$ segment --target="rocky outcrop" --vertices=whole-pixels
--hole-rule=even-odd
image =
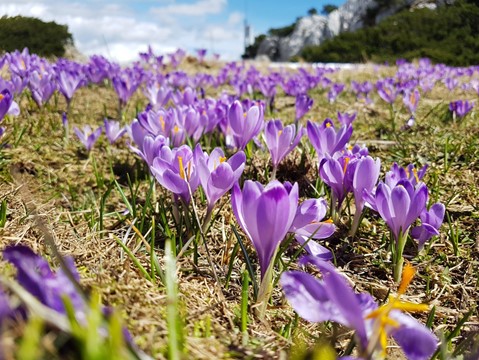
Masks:
[[[327,16],[315,14],[301,18],[297,21],[293,32],[289,35],[284,37],[274,36],[267,36],[260,45],[258,49],[257,56],[264,57],[266,56],[273,61],[287,61],[299,54],[305,46],[321,44],[325,40],[331,38],[345,31],[354,31],[361,28],[365,25],[365,21],[368,21],[369,25],[374,24],[390,16],[407,7],[425,7],[434,8],[452,0],[394,0],[390,1],[378,0],[349,0]]]

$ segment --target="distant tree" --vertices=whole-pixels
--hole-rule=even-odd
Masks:
[[[60,25],[54,22],[44,22],[36,18],[19,16],[11,17],[4,16],[0,18],[0,51],[5,51],[10,52],[16,50],[21,50],[27,46],[31,53],[35,53],[42,56],[55,56],[59,57],[64,55],[66,45],[73,45],[73,38],[66,25]]]
[[[266,35],[262,34],[260,35],[255,37],[254,43],[246,48],[245,52],[242,56],[243,59],[253,59],[256,57],[259,47],[261,43],[266,37]]]
[[[334,11],[335,10],[339,8],[335,5],[330,4],[326,4],[325,6],[324,4],[322,11],[320,12],[324,15],[327,15]]]
[[[310,8],[307,13],[309,14],[307,15],[311,15],[310,16],[318,14],[318,12],[316,8]]]

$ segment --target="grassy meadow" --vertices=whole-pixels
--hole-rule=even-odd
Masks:
[[[249,62],[233,65],[214,60],[186,57],[177,64],[167,62],[156,68],[151,58],[136,65],[147,70],[130,98],[119,107],[119,98],[108,75],[97,83],[88,80],[78,86],[69,104],[57,88],[47,102],[37,105],[28,86],[12,97],[21,112],[17,115],[6,115],[0,124],[5,127],[0,152],[0,249],[21,243],[45,258],[54,270],[65,268],[57,253],[72,257],[78,270],[81,296],[87,302],[86,321],[76,319],[74,302],[65,300],[66,315],[53,311],[23,290],[12,263],[0,261],[1,285],[13,307],[24,303],[26,315],[16,315],[0,322],[1,358],[10,359],[107,359],[132,358],[209,359],[226,358],[333,359],[337,356],[361,356],[351,329],[331,321],[309,322],[297,314],[286,297],[279,280],[283,272],[301,269],[297,260],[306,252],[289,234],[281,243],[272,261],[271,292],[263,304],[256,304],[259,288],[259,261],[255,248],[233,213],[230,190],[217,201],[207,222],[208,203],[204,189],[193,191],[191,201],[180,201],[158,182],[145,160],[130,149],[136,146],[128,132],[111,144],[103,133],[88,152],[75,133],[74,127],[103,126],[105,118],[118,120],[121,126],[130,126],[150,102],[144,92],[152,77],[161,86],[172,88],[173,95],[162,108],[176,107],[188,86],[194,91],[193,107],[198,101],[238,98],[240,83],[250,81],[246,74],[253,66],[257,69],[249,88],[239,96],[264,102],[264,121],[279,119],[285,124],[295,123],[295,98],[279,84],[295,76],[320,78],[307,92],[314,104],[297,123],[305,128],[308,120],[319,124],[329,117],[336,124],[337,112],[356,113],[349,145],[366,146],[372,159],[380,158],[380,181],[395,162],[401,167],[429,165],[422,181],[429,187],[428,205],[439,202],[445,205],[445,215],[439,234],[426,241],[422,249],[409,237],[402,256],[418,271],[402,299],[414,303],[428,303],[428,310],[411,314],[437,336],[439,343],[433,359],[478,359],[479,321],[477,310],[479,279],[479,128],[475,83],[479,81],[478,70],[443,68],[444,77],[437,76],[426,91],[419,82],[411,86],[421,92],[417,107],[412,114],[402,100],[402,89],[391,105],[382,99],[374,86],[365,96],[355,93],[352,82],[361,83],[393,78],[397,88],[411,79],[402,78],[405,66],[381,66],[372,64],[321,72],[305,63],[303,71]],[[356,293],[368,293],[381,305],[399,289],[394,279],[390,228],[377,212],[367,206],[356,234],[350,235],[356,200],[348,194],[336,219],[334,235],[318,241],[333,254],[332,262]],[[298,145],[279,164],[275,176],[279,182],[298,183],[299,199],[324,198],[328,206],[327,219],[333,218],[331,190],[318,173],[318,155],[305,133]],[[266,185],[272,178],[271,157],[262,131],[244,147],[246,160],[239,184],[252,179]],[[208,154],[216,147],[222,148],[227,159],[237,152],[218,125],[199,136],[186,136],[181,142],[193,148],[198,142]],[[475,102],[474,106],[463,118],[450,110],[449,103],[459,100]],[[388,338],[386,359],[406,359],[393,338]],[[275,88],[274,103],[253,79],[268,78]],[[15,77],[6,61],[0,73],[5,82]],[[223,81],[192,81],[199,74],[208,79],[227,73]],[[327,97],[334,84],[345,85],[334,100]],[[310,265],[305,270],[321,279],[320,272]],[[106,317],[100,303],[114,310]],[[408,65],[412,70],[424,65],[417,62]],[[446,78],[453,78],[457,86],[448,85]],[[180,72],[185,81],[174,81]],[[131,342],[122,335],[127,328]],[[197,114],[210,114],[206,107]],[[227,118],[226,109],[218,117]],[[170,148],[178,146],[170,138]]]

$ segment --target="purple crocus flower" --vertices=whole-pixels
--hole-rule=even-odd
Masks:
[[[119,104],[120,110],[125,106],[140,84],[140,79],[139,81],[138,74],[133,70],[128,68],[120,71],[112,78],[113,87],[118,96],[119,100]]]
[[[170,99],[172,94],[171,88],[166,85],[160,86],[155,82],[151,82],[146,88],[144,92],[153,108],[157,109],[166,105]]]
[[[306,199],[298,207],[293,222],[289,231],[294,234],[295,238],[304,248],[308,253],[326,260],[331,260],[333,257],[332,253],[325,247],[312,240],[326,239],[334,234],[336,227],[331,220],[322,221],[326,215],[327,207],[326,200],[320,198],[318,199]]]
[[[347,126],[343,125],[340,129],[336,130],[331,120],[327,119],[320,125],[310,121],[307,122],[307,133],[311,143],[317,152],[320,164],[326,154],[332,155],[337,151],[342,150],[351,137],[353,129],[351,125]]]
[[[67,298],[71,304],[75,314],[75,319],[82,327],[87,325],[89,308],[85,298],[72,281],[78,283],[80,278],[72,258],[67,256],[63,260],[69,274],[68,276],[64,269],[60,269],[55,272],[51,269],[47,261],[42,257],[36,254],[28,247],[21,245],[7,246],[3,251],[3,258],[11,263],[16,269],[16,280],[28,293],[44,305],[62,315],[66,318],[67,314],[65,307],[65,298]],[[16,309],[11,307],[6,296],[0,287],[0,325],[5,317],[10,317],[14,319],[28,314],[25,310],[25,306],[22,302]],[[125,341],[135,349],[131,336],[126,328],[122,328],[122,332]],[[103,325],[98,328],[98,335],[105,337],[108,333],[108,329]],[[113,313],[111,308],[102,307],[102,312],[106,319]]]
[[[261,183],[249,180],[246,180],[242,191],[239,184],[235,184],[232,191],[232,207],[236,218],[241,227],[252,242],[258,255],[262,280],[270,267],[270,263],[274,256],[280,244],[290,229],[293,223],[298,205],[298,185],[294,184],[289,193],[286,187],[278,181],[274,180],[264,187]]]
[[[337,217],[343,201],[350,190],[345,184],[346,172],[352,168],[348,164],[350,163],[351,157],[346,155],[342,156],[337,159],[332,157],[327,153],[325,157],[322,161],[319,170],[320,177],[331,189],[332,207],[333,205],[332,214],[333,221],[338,221]]]
[[[379,177],[381,166],[380,160],[378,157],[375,161],[371,156],[366,156],[357,160],[354,165],[354,174],[352,184],[355,201],[355,206],[356,208],[353,222],[351,230],[351,235],[354,236],[360,223],[361,216],[365,203],[363,195],[365,192],[370,193],[376,185]]]
[[[155,158],[159,156],[161,148],[164,146],[169,146],[169,139],[164,137],[163,135],[159,135],[155,137],[149,134],[142,138],[142,141],[138,148],[131,146],[129,147],[133,152],[139,156],[151,167]]]
[[[400,180],[395,186],[391,188],[381,181],[377,187],[372,206],[380,215],[390,228],[397,243],[408,231],[410,226],[420,215],[425,209],[428,196],[428,187],[423,183],[418,184],[415,189],[411,182],[407,180]],[[366,197],[366,201],[369,201],[370,197]]]
[[[96,130],[92,130],[91,126],[89,125],[84,125],[81,131],[78,127],[73,127],[73,130],[76,135],[80,141],[85,147],[87,151],[91,150],[93,146],[101,135],[103,128],[102,126],[98,127]]]
[[[251,139],[255,136],[259,134],[263,126],[264,120],[263,110],[262,106],[253,105],[244,113],[243,107],[239,101],[235,101],[229,108],[228,113],[229,124],[232,130],[236,145],[238,149],[243,150]]]
[[[13,101],[13,97],[11,93],[8,89],[5,89],[0,92],[0,122],[4,117],[5,115],[15,113],[18,108],[18,105]]]
[[[414,114],[417,108],[420,99],[420,95],[419,91],[416,87],[414,90],[410,90],[405,92],[404,94],[403,101],[404,105],[409,109],[410,114]]]
[[[415,187],[409,180],[400,180],[395,186],[391,188],[383,182],[379,183],[374,196],[367,192],[364,193],[365,199],[380,215],[389,227],[394,238],[394,244],[395,248],[393,261],[395,265],[394,270],[394,277],[396,281],[400,280],[404,261],[402,255],[406,242],[409,229],[412,224],[420,215],[425,210],[428,197],[428,188],[424,183],[420,183]]]
[[[205,193],[208,203],[208,213],[211,213],[214,205],[218,200],[222,196],[236,183],[243,172],[245,165],[246,158],[243,151],[238,152],[227,160],[221,148],[215,148],[209,155],[202,151],[200,144],[195,147],[194,157],[198,172],[201,185]]]
[[[3,326],[3,321],[4,321],[14,315],[14,309],[11,307],[9,299],[6,293],[4,292],[2,287],[0,285],[0,326]],[[4,356],[1,350],[0,351],[0,356]]]
[[[357,114],[357,112],[349,113],[346,112],[342,113],[338,111],[337,114],[338,121],[341,125],[346,126],[347,126],[351,125],[356,118]]]
[[[454,101],[449,104],[449,109],[453,114],[456,117],[460,118],[460,119],[464,117],[473,109],[475,103],[467,101],[457,100],[458,101]]]
[[[119,121],[111,120],[109,120],[105,118],[104,121],[105,133],[110,144],[112,144],[118,140],[126,131],[126,130],[125,126],[120,128],[120,124]]]
[[[304,133],[301,125],[296,133],[296,126],[292,124],[283,127],[281,120],[271,120],[266,125],[264,133],[267,147],[268,147],[273,165],[273,171],[271,178],[275,178],[276,171],[279,164],[299,143]]]
[[[439,231],[438,231],[442,224],[444,218],[445,210],[445,206],[441,203],[436,203],[428,210],[424,209],[420,216],[421,221],[421,225],[416,227],[412,228],[411,232],[411,236],[418,241],[419,249],[422,249],[426,241],[427,241],[434,236],[439,235]]]
[[[69,111],[72,98],[75,92],[81,85],[84,79],[84,75],[75,67],[73,63],[61,60],[59,61],[55,67],[56,74],[59,91],[62,93],[66,100],[67,104],[67,112]]]
[[[418,170],[415,168],[414,164],[409,164],[406,168],[400,167],[397,163],[393,163],[390,170],[386,173],[385,178],[385,183],[391,188],[395,187],[400,180],[408,180],[413,186],[417,186],[421,181],[425,175],[428,165],[426,164]]]
[[[296,123],[308,112],[309,112],[312,107],[314,102],[312,98],[311,98],[305,93],[303,93],[296,96],[295,106],[296,112],[295,119]]]
[[[459,84],[458,80],[454,77],[448,77],[443,80],[443,81],[446,86],[450,92],[451,91],[454,90],[458,85]]]
[[[327,94],[328,100],[331,103],[333,103],[343,90],[344,90],[345,86],[344,84],[336,83],[334,83],[331,87]]]
[[[86,311],[86,305],[82,297],[76,290],[74,286],[64,272],[60,270],[55,273],[51,270],[47,261],[40,256],[36,255],[29,247],[19,245],[8,247],[3,251],[3,258],[13,264],[17,269],[17,279],[18,283],[45,305],[61,313],[66,314],[63,300],[63,296],[69,297],[77,314]],[[77,281],[80,279],[77,271],[71,258],[64,258],[65,262],[71,272]]]
[[[193,152],[188,145],[184,145],[178,148],[171,149],[167,146],[162,146],[158,156],[153,160],[153,164],[150,169],[157,180],[160,184],[180,198],[187,204],[191,199],[190,194],[195,192],[199,184],[199,177],[197,167],[194,161]]]
[[[390,79],[381,80],[376,83],[378,94],[383,100],[389,104],[393,104],[395,101],[398,95],[398,91],[392,79],[388,78]]]
[[[400,296],[404,293],[410,280],[404,278],[398,292],[398,296],[391,296],[386,304],[379,306],[369,293],[355,293],[345,279],[332,264],[314,256],[306,256],[299,260],[301,264],[313,264],[319,269],[322,275],[322,281],[305,272],[297,271],[287,271],[282,274],[280,281],[286,297],[300,317],[312,322],[318,322],[333,321],[355,330],[359,351],[360,358],[384,358],[386,354],[387,337],[392,336],[402,349],[409,360],[426,360],[430,358],[438,346],[438,339],[429,329],[409,315],[401,311],[428,311],[428,306],[424,304],[416,304],[400,300]]]
[[[358,100],[362,100],[366,103],[370,103],[371,99],[369,98],[369,94],[373,88],[373,84],[369,81],[366,81],[362,83],[359,83],[355,81],[351,81],[351,87],[353,92],[355,93]]]
[[[198,61],[201,63],[205,62],[204,61],[205,56],[207,52],[207,49],[198,49],[197,52]]]
[[[38,71],[33,71],[29,76],[29,88],[31,92],[32,96],[38,107],[40,107],[45,103],[47,103],[53,94],[57,87],[55,80],[55,73],[46,71],[42,72]]]

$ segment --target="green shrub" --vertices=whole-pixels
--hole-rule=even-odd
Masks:
[[[477,35],[479,31],[479,8],[476,4],[457,0],[454,5],[440,7],[436,10],[424,9],[406,10],[390,17],[373,27],[364,28],[355,32],[341,34],[317,46],[308,47],[302,50],[301,56],[307,61],[318,62],[359,62],[370,60],[378,62],[393,61],[398,58],[412,60],[422,57],[428,57],[435,62],[445,63],[451,65],[464,65],[479,64],[479,39]]]
[[[44,22],[39,19],[19,16],[11,17],[4,16],[0,18],[0,51],[10,52],[16,50],[21,50],[27,46],[31,53],[35,53],[41,56],[55,56],[59,57],[64,55],[66,45],[73,45],[73,39],[66,25],[60,25],[54,22]]]

